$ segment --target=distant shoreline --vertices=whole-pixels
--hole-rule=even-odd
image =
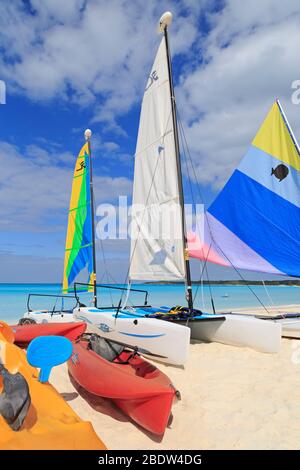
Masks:
[[[196,280],[191,282],[194,285],[230,285],[234,286],[255,285],[261,286],[263,281],[249,280],[214,280],[210,281],[204,280],[205,281]],[[296,279],[292,280],[264,280],[265,285],[272,286],[300,286],[300,279]],[[0,286],[15,285],[25,286],[26,285],[55,286],[59,286],[62,284],[59,282],[40,283],[38,282],[21,282],[17,283],[13,282],[0,282]],[[184,282],[178,281],[162,281],[156,282],[150,281],[141,282],[131,283],[134,285],[184,285]],[[105,283],[102,285],[128,285],[121,282],[117,283]],[[101,283],[98,284],[101,285]]]
[[[207,285],[234,285],[238,286],[251,285],[262,285],[262,281],[248,280],[225,280],[201,281],[192,281],[192,285],[201,285],[199,284]],[[280,285],[291,286],[300,286],[300,280],[294,279],[296,280],[283,280],[279,281],[273,280],[265,280],[263,281],[265,285],[272,285],[276,286]],[[162,281],[160,282],[145,282],[145,284],[154,285],[154,284],[159,285],[184,285],[184,282],[170,281]]]

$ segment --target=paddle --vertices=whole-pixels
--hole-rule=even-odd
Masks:
[[[42,336],[34,339],[29,345],[27,352],[27,360],[32,366],[40,368],[39,381],[42,382],[48,382],[50,374],[52,368],[65,362],[70,358],[73,349],[71,341],[65,337],[57,336]]]
[[[165,356],[153,353],[146,349],[124,343],[114,340],[112,340],[102,337],[103,338],[107,341],[111,343],[114,343],[138,353],[154,357],[163,359],[167,359],[167,357]],[[81,338],[83,338],[91,336],[91,333],[84,333]]]

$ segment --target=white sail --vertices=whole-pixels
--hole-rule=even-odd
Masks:
[[[131,238],[131,253],[130,278],[136,280],[177,280],[185,278],[183,231],[181,216],[174,136],[167,55],[165,39],[162,38],[147,84],[143,98],[135,158]]]

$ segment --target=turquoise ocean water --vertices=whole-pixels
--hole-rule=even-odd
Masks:
[[[59,295],[61,287],[59,284],[0,284],[0,319],[13,323],[17,321],[27,309],[27,298],[29,293]],[[255,297],[246,286],[239,286],[219,285],[211,287],[217,312],[218,311],[228,311],[246,307],[259,307],[260,305]],[[134,286],[139,289],[147,289],[149,292],[149,303],[153,305],[178,305],[185,304],[184,299],[184,289],[182,285],[155,285],[146,284]],[[300,287],[286,286],[268,286],[268,295],[263,286],[250,286],[266,306],[272,305],[269,295],[275,305],[300,304]],[[104,306],[117,305],[120,298],[120,291],[116,291],[105,289],[100,289],[98,294],[99,298],[99,305]],[[206,311],[212,311],[208,286],[204,286],[203,290],[199,287],[195,303],[195,306]],[[47,308],[53,308],[56,300],[56,307],[61,307],[61,301],[53,298],[32,297],[30,304],[32,309]],[[133,293],[130,297],[131,303],[142,304],[144,297],[142,293]],[[80,296],[81,300],[88,305],[91,297],[90,294],[82,293]],[[72,298],[66,300],[64,306],[70,308],[75,304]],[[198,289],[195,285],[194,292]]]

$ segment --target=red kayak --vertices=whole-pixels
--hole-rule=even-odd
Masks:
[[[30,342],[35,338],[41,336],[56,335],[60,336],[64,336],[72,341],[74,341],[85,332],[86,328],[86,323],[82,322],[70,322],[66,323],[52,323],[30,324],[17,325],[11,326],[15,336],[15,343],[20,347],[27,347]]]
[[[121,410],[142,427],[155,434],[162,435],[171,417],[171,409],[174,398],[179,395],[168,377],[153,365],[143,359],[136,353],[123,348],[121,352],[116,350],[116,356],[112,361],[106,359],[93,349],[91,343],[87,338],[93,336],[111,345],[117,345],[96,335],[84,335],[85,336],[74,344],[72,356],[68,362],[69,372],[75,381],[86,390],[95,395],[111,399]]]

